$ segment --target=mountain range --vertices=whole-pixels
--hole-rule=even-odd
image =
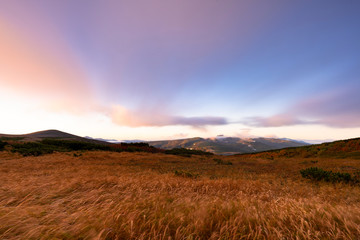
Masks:
[[[152,141],[148,143],[152,146],[163,149],[183,148],[206,151],[211,152],[215,154],[228,155],[245,153],[249,153],[260,152],[269,150],[286,148],[291,147],[296,147],[310,145],[304,142],[289,139],[269,138],[245,138],[231,137],[209,138],[198,138],[192,138],[176,140]]]
[[[215,154],[228,155],[246,153],[251,153],[284,148],[304,146],[309,144],[302,142],[289,139],[269,138],[245,138],[229,137],[203,138],[197,137],[193,138],[174,140],[154,141],[146,142],[151,146],[163,149],[183,148],[210,152]],[[82,137],[56,130],[47,130],[45,131],[41,131],[28,134],[16,135],[4,134],[0,134],[0,140],[32,141],[39,141],[43,139],[50,138],[65,140],[71,140],[102,144],[111,144],[115,142],[115,140],[107,141],[104,139],[96,139],[88,137]]]

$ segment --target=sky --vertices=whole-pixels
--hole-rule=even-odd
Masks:
[[[276,137],[315,141],[342,139],[360,137],[360,2],[356,0],[321,0],[315,1],[292,0],[170,0],[63,0],[59,1],[37,0],[0,0],[0,133],[18,134],[50,129],[56,129],[82,136],[123,140],[135,139],[148,140],[173,139],[195,137],[213,137],[217,135],[244,137]]]

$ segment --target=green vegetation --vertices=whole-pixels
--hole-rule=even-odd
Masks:
[[[336,182],[353,183],[357,183],[358,181],[356,177],[354,177],[348,173],[335,172],[323,170],[323,169],[315,167],[311,167],[311,168],[304,169],[300,171],[302,177],[316,181],[322,181],[336,183]]]
[[[0,151],[4,149],[4,148],[7,144],[7,142],[4,142],[0,140]]]
[[[24,156],[38,156],[55,152],[66,152],[70,151],[89,150],[109,150],[107,151],[113,150],[109,146],[105,145],[90,143],[78,141],[68,140],[45,139],[39,142],[33,142],[17,143],[11,144],[12,148],[11,151],[19,153]]]
[[[12,148],[11,151],[14,152],[19,153],[24,156],[39,156],[41,155],[53,153],[54,151],[59,150],[51,146],[47,145],[37,142],[28,142],[24,143],[21,143],[11,144]]]
[[[175,148],[170,150],[165,150],[164,153],[166,154],[179,155],[185,157],[191,157],[193,155],[215,155],[212,153],[199,150],[192,150],[184,148]]]
[[[119,152],[147,152],[154,153],[163,152],[165,151],[151,146],[147,143],[132,143],[110,144],[100,144],[89,142],[80,141],[72,140],[63,140],[51,138],[47,139],[44,139],[38,142],[23,142],[9,143],[11,147],[11,151],[14,152],[19,153],[24,156],[40,156],[46,154],[50,154],[56,152],[84,151],[98,150],[102,151]],[[0,142],[0,151],[2,145]],[[5,141],[3,144],[7,144]]]
[[[52,146],[60,150],[69,151],[88,150],[105,150],[110,151],[111,147],[107,145],[101,144],[91,143],[79,141],[71,140],[65,140],[49,139],[45,139],[40,142],[40,143],[45,145]]]
[[[195,174],[190,172],[174,170],[176,171],[174,172],[175,176],[178,176],[188,178],[197,178],[201,175],[198,174]]]
[[[64,140],[53,138],[48,138],[37,142],[10,142],[0,141],[0,150],[4,149],[5,145],[9,144],[11,151],[15,153],[19,153],[24,156],[40,156],[46,154],[50,154],[56,152],[83,151],[99,150],[103,151],[120,152],[142,152],[159,153],[159,152],[168,154],[184,156],[185,157],[190,157],[193,155],[214,155],[211,153],[198,150],[191,150],[183,148],[179,148],[170,150],[164,150],[151,146],[147,143],[142,142],[138,143],[131,143],[109,144],[100,144],[91,142],[72,140]]]
[[[222,161],[224,160],[217,158],[212,159],[219,165],[232,165],[232,162],[228,161]]]
[[[152,153],[163,152],[162,150],[149,145],[148,143],[140,142],[136,143],[127,143],[113,144],[109,146],[117,151],[136,152],[150,152]]]
[[[0,137],[0,140],[7,141],[19,141],[24,139],[24,137]]]

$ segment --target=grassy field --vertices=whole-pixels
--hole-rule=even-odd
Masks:
[[[73,154],[73,152],[57,153],[35,157],[23,157],[18,154],[2,151],[0,155],[0,239],[360,239],[360,187],[355,185],[340,183],[313,182],[302,178],[299,170],[310,167],[318,167],[328,170],[352,173],[360,170],[360,159],[318,158],[277,158],[273,159],[237,156],[199,156],[185,157],[163,154],[91,151]]]

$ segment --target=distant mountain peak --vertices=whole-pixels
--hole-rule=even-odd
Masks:
[[[277,138],[262,138],[264,137],[251,138],[227,137],[223,135],[219,135],[212,138],[206,138],[206,139],[198,137],[194,138],[182,139],[174,140],[156,141],[152,141],[148,143],[155,147],[166,149],[179,148],[184,148],[193,149],[211,152],[217,154],[222,154],[226,155],[242,153],[250,153],[278,149],[290,147],[296,147],[300,146],[309,145],[306,143],[300,142],[293,140],[285,140]]]

